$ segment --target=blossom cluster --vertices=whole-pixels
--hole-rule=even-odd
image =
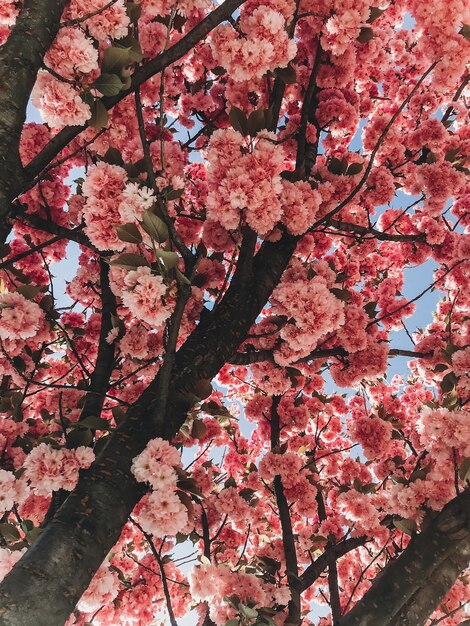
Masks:
[[[138,507],[138,518],[144,530],[157,538],[162,538],[168,535],[175,535],[186,528],[189,522],[188,510],[178,494],[177,487],[178,475],[176,469],[181,467],[180,453],[166,441],[158,437],[150,441],[143,452],[133,459],[132,471],[136,479],[140,482],[147,482],[152,488],[152,492],[143,498]]]

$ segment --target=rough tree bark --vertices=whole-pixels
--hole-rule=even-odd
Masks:
[[[9,37],[4,45],[0,47],[0,222],[0,240],[4,242],[11,229],[11,202],[24,188],[26,177],[19,158],[19,144],[21,133],[26,117],[26,110],[30,95],[45,54],[55,37],[59,27],[59,21],[67,0],[26,0],[23,8]]]
[[[454,583],[457,577],[467,564],[470,545],[470,489],[467,489],[446,505],[443,510],[432,522],[428,528],[413,538],[407,548],[397,560],[390,563],[361,600],[341,619],[340,626],[421,626]]]

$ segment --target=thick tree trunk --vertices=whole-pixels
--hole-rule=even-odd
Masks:
[[[23,8],[5,44],[0,47],[0,225],[0,241],[4,242],[10,231],[11,202],[21,192],[25,179],[19,156],[19,142],[26,116],[26,110],[30,95],[45,54],[55,37],[59,27],[59,21],[67,0],[26,0]]]
[[[397,560],[390,563],[359,602],[341,619],[340,626],[404,626],[408,625],[419,626],[428,617],[439,601],[451,587],[466,564],[465,560],[470,544],[470,488],[451,501],[423,532],[413,538],[407,548]],[[413,613],[418,621],[411,621]]]
[[[470,559],[470,534],[467,539],[459,543],[455,550],[446,560],[446,561],[436,568],[429,579],[422,581],[421,587],[412,597],[397,615],[390,621],[390,626],[422,626],[427,619],[438,606],[463,570],[468,566]]]
[[[277,244],[264,243],[252,266],[251,257],[255,241],[240,254],[239,266],[226,295],[215,311],[206,313],[195,330],[177,354],[168,407],[165,414],[155,415],[154,410],[158,403],[156,392],[159,382],[158,376],[129,411],[126,418],[92,467],[82,474],[79,483],[33,545],[0,585],[0,626],[61,626],[65,622],[103,560],[116,541],[133,508],[144,493],[144,487],[135,481],[130,471],[132,459],[140,453],[150,439],[157,436],[169,438],[178,431],[195,399],[191,391],[199,380],[211,379],[239,346],[279,280],[295,248],[295,237],[284,236]]]

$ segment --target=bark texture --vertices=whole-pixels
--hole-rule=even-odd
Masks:
[[[22,190],[25,183],[25,177],[19,155],[19,142],[26,116],[26,110],[32,89],[45,54],[55,37],[59,27],[59,22],[67,0],[26,0],[23,8],[5,44],[0,47],[0,218],[0,240],[4,242],[11,229],[10,219],[12,214],[11,203]]]
[[[397,560],[390,563],[359,602],[340,620],[340,626],[420,626],[434,609],[453,584],[468,561],[468,552],[470,544],[470,489],[467,489],[445,506],[443,510],[432,522],[428,528],[413,538],[407,548]]]

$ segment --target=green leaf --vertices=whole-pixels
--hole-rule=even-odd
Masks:
[[[189,493],[198,497],[201,497],[202,495],[201,491],[192,478],[182,479],[177,481],[177,487],[182,491]]]
[[[103,53],[101,68],[102,73],[109,74],[113,74],[114,72],[118,72],[125,67],[130,65],[132,61],[131,47],[124,47],[112,46],[105,49]]]
[[[357,40],[361,43],[365,43],[371,40],[374,36],[374,32],[372,28],[368,27],[362,27],[359,36],[358,35]]]
[[[22,521],[20,525],[22,530],[26,533],[30,531],[34,528],[34,524],[31,520],[27,519],[26,519]]]
[[[352,297],[352,293],[348,290],[347,289],[331,288],[331,292],[335,295],[335,297],[342,301],[346,302],[347,301]]]
[[[193,392],[196,397],[200,399],[204,399],[210,396],[213,390],[210,379],[201,379],[195,383],[193,388]]]
[[[131,223],[128,223],[124,225],[118,225],[114,226],[117,234],[118,238],[122,241],[135,244],[142,242],[142,236],[139,230],[136,225]]]
[[[455,148],[449,149],[445,154],[445,160],[448,161],[452,163],[456,160],[457,155],[461,150],[460,146]]]
[[[238,609],[239,607],[239,612],[241,616],[246,618],[247,619],[253,619],[257,617],[258,616],[258,612],[254,609],[247,606],[242,603],[240,603]]]
[[[105,96],[115,96],[121,91],[123,87],[123,83],[119,77],[115,74],[106,73],[102,73],[97,79],[93,85]]]
[[[15,541],[20,539],[20,534],[16,526],[10,523],[0,523],[0,533],[4,538],[8,542]]]
[[[297,80],[296,70],[290,64],[285,67],[281,68],[280,67],[276,68],[274,72],[276,76],[280,78],[286,84],[295,84]]]
[[[138,267],[143,266],[150,267],[149,262],[141,255],[129,253],[123,253],[116,258],[109,261],[110,265],[121,267],[121,268],[130,270],[134,270]]]
[[[365,305],[364,309],[366,313],[367,313],[369,317],[373,318],[376,316],[377,312],[376,305],[377,307],[377,302],[373,301],[375,302],[370,302]]]
[[[175,273],[177,282],[181,285],[182,284],[191,285],[191,283],[189,279],[176,267],[175,268]]]
[[[361,163],[356,162],[349,165],[347,169],[346,173],[348,176],[352,175],[356,175],[361,172],[363,168],[363,164]]]
[[[129,58],[132,64],[138,62],[140,62],[143,58],[142,50],[139,41],[131,35],[128,35],[118,40],[118,45],[128,52]]]
[[[447,393],[453,390],[457,382],[457,380],[456,376],[454,372],[450,372],[444,376],[440,383],[441,390],[445,393]]]
[[[116,406],[112,408],[112,414],[115,421],[118,426],[121,422],[122,422],[126,415],[126,413],[121,407],[117,406]]]
[[[394,520],[393,523],[396,528],[402,532],[406,534],[411,535],[416,531],[417,526],[415,521],[411,519],[402,519],[400,520]]]
[[[220,66],[216,66],[216,67],[211,70],[211,71],[215,76],[219,76],[225,74],[227,71],[224,67]]]
[[[470,25],[466,24],[464,24],[459,32],[467,41],[470,41]]]
[[[96,99],[93,103],[91,107],[91,116],[87,123],[96,130],[99,130],[107,125],[109,117],[107,110],[103,103],[100,99]]]
[[[160,244],[165,242],[168,238],[168,229],[166,225],[162,219],[156,215],[150,210],[144,212],[141,224],[143,228],[152,239],[156,240]]]
[[[158,259],[164,266],[167,271],[175,268],[179,261],[179,257],[176,252],[162,250],[158,248],[155,252]]]
[[[233,128],[240,133],[245,136],[248,134],[248,127],[247,118],[244,112],[236,106],[232,106],[228,117]]]
[[[170,189],[165,195],[166,199],[170,201],[171,200],[175,200],[179,198],[183,195],[184,191],[184,187],[179,189]]]
[[[83,428],[77,427],[70,431],[67,435],[67,442],[69,447],[73,449],[82,446],[88,446],[93,440],[93,436],[92,431],[88,428]]]
[[[206,434],[207,430],[206,426],[203,421],[196,419],[195,419],[192,426],[191,433],[191,437],[194,439],[200,439]]]
[[[43,288],[39,286],[29,285],[21,285],[16,288],[16,291],[29,300],[33,300],[37,295],[43,291]]]
[[[225,623],[225,626],[240,626],[240,623],[238,619],[234,618]]]
[[[26,363],[25,363],[24,359],[19,356],[16,356],[12,358],[12,363],[16,370],[21,373],[25,371],[26,367]]]
[[[462,462],[459,469],[459,475],[462,480],[467,481],[465,480],[470,480],[470,457],[466,457]]]
[[[138,21],[141,15],[142,8],[140,2],[139,4],[132,2],[126,2],[126,12],[131,22],[131,23],[136,24]]]
[[[109,147],[105,154],[102,158],[102,160],[109,164],[122,166],[124,164],[121,152],[117,149],[113,147]]]
[[[262,129],[266,128],[265,115],[265,109],[258,109],[249,114],[247,122],[248,131],[251,136],[256,135]]]
[[[328,165],[328,171],[336,175],[341,175],[343,172],[343,166],[342,161],[336,158],[336,157],[332,157]]]
[[[28,532],[26,534],[26,539],[30,545],[35,541],[42,532],[42,528],[38,526],[33,528]]]

